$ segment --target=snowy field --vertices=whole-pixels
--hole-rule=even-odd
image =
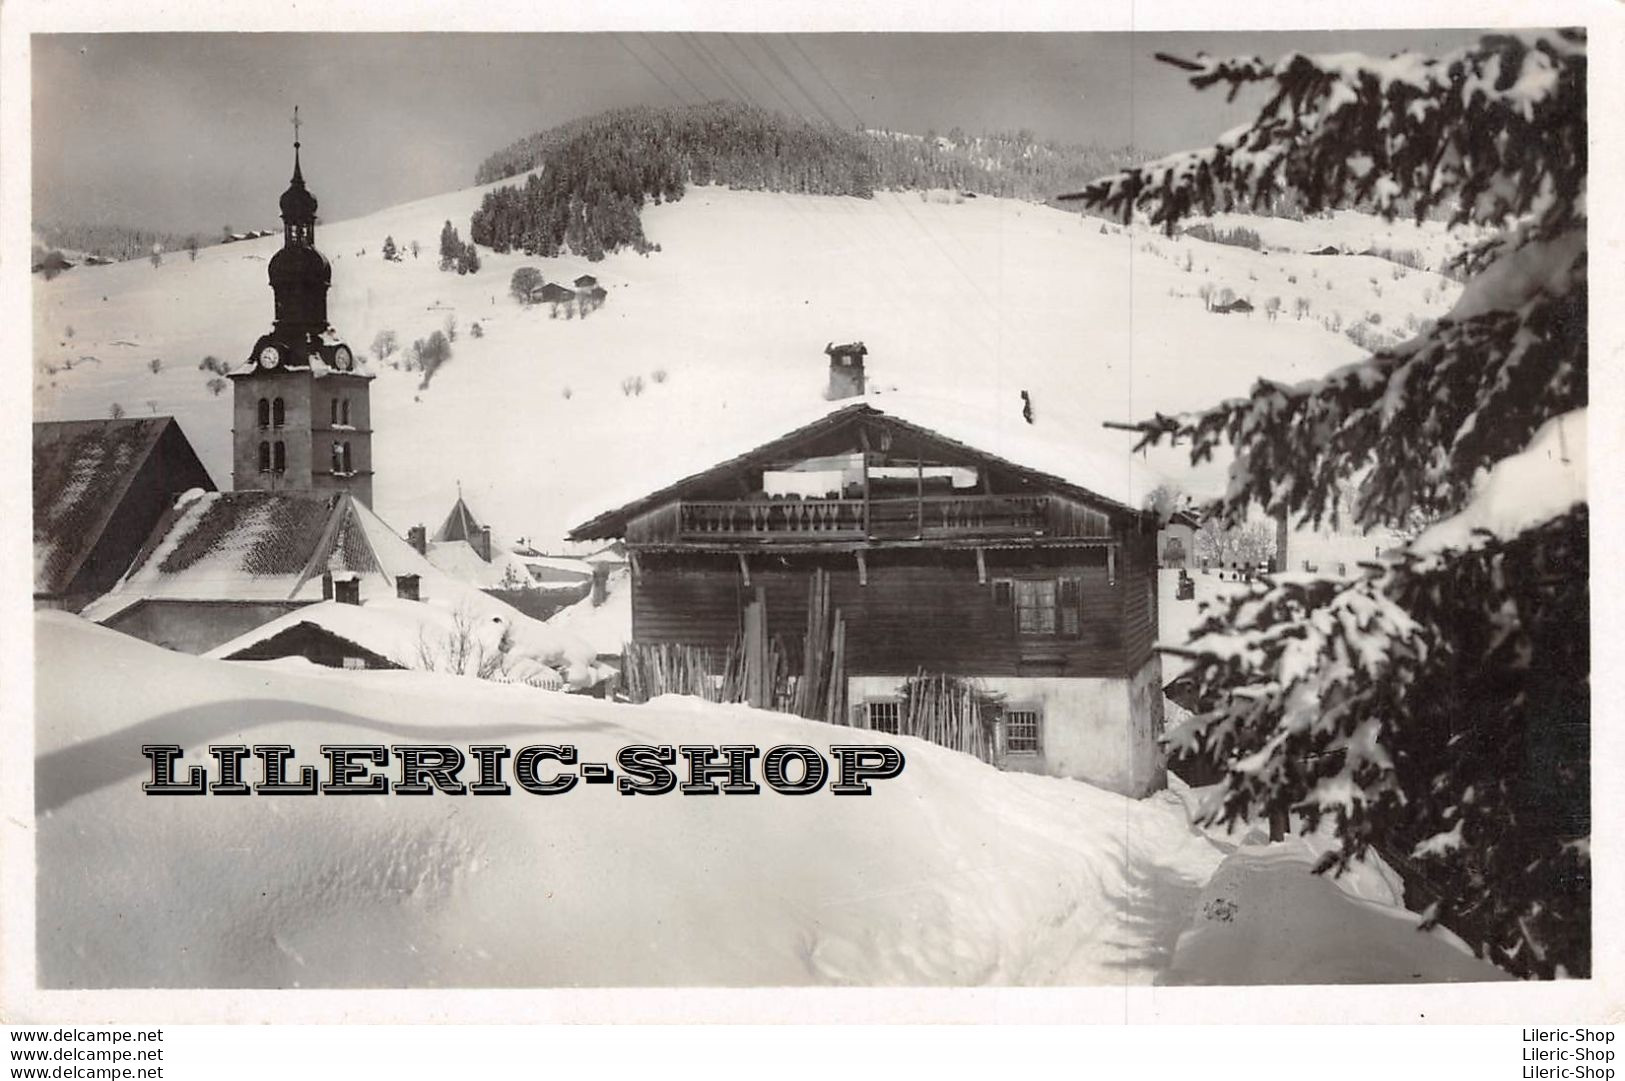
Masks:
[[[1360,358],[1364,351],[1345,335],[1350,324],[1387,337],[1447,310],[1460,288],[1438,275],[1366,256],[1315,257],[1300,253],[1316,239],[1361,250],[1370,243],[1440,252],[1437,231],[1352,215],[1305,223],[1242,219],[1270,233],[1286,230],[1295,249],[1270,253],[1129,229],[1019,201],[883,192],[871,200],[700,189],[644,213],[648,236],[664,249],[647,257],[622,252],[598,263],[485,253],[482,272],[465,278],[436,269],[435,243],[445,220],[463,230],[484,189],[459,191],[318,228],[317,243],[334,265],[329,317],[360,355],[386,329],[407,346],[456,318],[454,356],[423,391],[419,373],[373,364],[377,511],[398,530],[443,518],[460,481],[473,507],[500,532],[550,547],[605,490],[646,490],[663,477],[660,448],[760,431],[776,411],[817,407],[827,378],[826,342],[860,339],[868,343],[871,390],[950,400],[999,417],[1016,418],[1026,389],[1047,435],[1123,456],[1133,437],[1099,429],[1100,422],[1201,407],[1243,392],[1260,376],[1297,382]],[[207,354],[237,364],[272,318],[265,262],[281,246],[280,235],[165,258],[69,271],[49,282],[35,277],[34,410],[40,420],[106,416],[115,402],[131,415],[174,413],[221,487],[229,485],[230,393],[213,397],[197,364]],[[609,292],[604,306],[584,319],[551,318],[546,304],[522,310],[508,295],[509,276],[520,265],[536,265],[550,282],[592,272]],[[1202,490],[1222,484],[1222,463],[1190,478],[1178,452],[1154,451],[1148,464]],[[1205,283],[1253,300],[1252,315],[1208,313],[1199,292]],[[423,245],[423,256],[390,264],[379,255],[385,236]],[[1263,309],[1272,295],[1285,311],[1273,322]],[[320,197],[320,161],[306,167]],[[642,393],[626,394],[622,382],[640,378]],[[280,184],[263,199],[268,222]]]
[[[1405,982],[1496,977],[1444,933],[1420,935],[1381,874],[1363,872],[1336,882],[1308,878],[1312,847],[1258,846],[1255,837],[1209,836],[1190,827],[1187,804],[1200,794],[1174,790],[1137,802],[1067,780],[1000,772],[969,757],[904,737],[903,775],[877,784],[871,797],[625,797],[599,785],[552,797],[146,797],[141,743],[180,742],[195,761],[208,743],[288,743],[309,763],[320,743],[564,743],[578,745],[583,761],[606,761],[628,743],[801,743],[825,749],[851,732],[782,715],[671,698],[636,707],[426,673],[321,670],[300,662],[225,662],[174,654],[59,613],[40,613],[36,625],[39,687],[36,774],[39,980],[48,987],[216,987],[1219,983],[1321,981]]]

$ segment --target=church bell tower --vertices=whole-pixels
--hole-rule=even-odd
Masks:
[[[347,491],[370,507],[373,479],[369,390],[372,377],[327,322],[327,295],[331,280],[331,266],[314,245],[318,203],[305,184],[300,164],[297,107],[294,114],[294,163],[292,179],[280,202],[285,244],[269,261],[268,279],[275,298],[272,328],[256,340],[248,357],[229,374],[234,386],[233,483],[234,489],[321,492]]]

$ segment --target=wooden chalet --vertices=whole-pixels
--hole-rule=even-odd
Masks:
[[[811,423],[591,519],[572,530],[571,540],[623,539],[632,566],[632,647],[693,646],[724,655],[743,636],[748,605],[765,610],[766,638],[807,644],[810,605],[837,613],[843,630],[832,700],[844,703],[837,720],[882,732],[904,731],[911,685],[921,676],[957,676],[994,701],[987,757],[1001,766],[1067,776],[1138,796],[1162,786],[1164,773],[1156,742],[1161,730],[1160,662],[1152,649],[1156,625],[1156,519],[1130,504],[1127,461],[1068,456],[1016,416],[1003,426],[973,414],[965,424],[943,425],[936,405],[922,411],[890,397],[837,404]],[[1090,469],[1111,497],[1082,482]],[[972,444],[980,431],[1000,454]],[[1026,462],[1015,456],[1024,445],[1034,452]]]

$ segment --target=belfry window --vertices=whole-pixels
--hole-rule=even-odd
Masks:
[[[264,428],[270,426],[270,404],[268,399],[264,398],[258,399],[258,426]]]
[[[284,425],[285,419],[285,409],[284,400],[280,397],[273,399],[271,414],[272,422],[272,426],[280,428]]]
[[[336,441],[332,445],[332,455],[331,472],[336,475],[344,473],[344,458],[342,444]]]
[[[261,473],[270,471],[271,465],[271,455],[270,444],[262,440],[258,446],[258,468]],[[266,404],[262,398],[261,405]]]
[[[350,425],[350,403],[348,399],[343,399],[341,403],[341,423],[346,426]]]
[[[286,466],[286,454],[285,443],[282,441],[275,441],[273,448],[273,458],[272,471],[279,474],[285,472]]]
[[[330,400],[331,412],[331,418],[330,423],[336,426],[339,422],[339,399],[334,398]]]
[[[351,455],[351,447],[349,442],[345,441],[343,445],[342,457],[343,457],[344,472],[349,475],[354,473],[353,461]]]

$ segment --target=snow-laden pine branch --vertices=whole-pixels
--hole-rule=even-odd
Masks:
[[[1357,54],[1311,56],[1294,52],[1272,63],[1259,59],[1159,58],[1192,72],[1190,82],[1199,89],[1222,83],[1234,94],[1249,83],[1273,84],[1272,94],[1254,121],[1221,137],[1214,146],[1169,156],[1097,181],[1077,196],[1090,205],[1130,218],[1136,209],[1166,227],[1187,216],[1263,204],[1284,190],[1299,194],[1310,213],[1349,203],[1392,217],[1408,209],[1419,221],[1436,208],[1448,209],[1453,224],[1501,225],[1530,217],[1548,234],[1562,231],[1583,217],[1586,168],[1584,30],[1567,30],[1540,36],[1496,35],[1437,59],[1406,52],[1382,61]]]
[[[1498,35],[1437,60],[1406,54],[1383,61],[1355,55],[1179,61],[1197,88],[1265,84],[1273,89],[1255,121],[1204,149],[1175,155],[1094,183],[1077,198],[1128,219],[1138,213],[1171,230],[1181,217],[1293,195],[1306,210],[1361,204],[1388,217],[1446,211],[1453,224],[1500,229],[1457,261],[1471,277],[1453,311],[1413,339],[1297,387],[1261,381],[1248,396],[1203,411],[1142,421],[1142,445],[1186,441],[1194,464],[1228,447],[1235,457],[1217,511],[1237,521],[1256,505],[1309,520],[1336,519],[1339,489],[1356,481],[1355,524],[1414,528],[1450,515],[1397,558],[1344,581],[1286,574],[1262,581],[1209,615],[1179,652],[1191,660],[1197,711],[1167,737],[1175,755],[1193,755],[1226,771],[1208,806],[1213,821],[1296,813],[1309,831],[1329,819],[1341,844],[1322,869],[1343,868],[1373,845],[1414,867],[1437,894],[1429,910],[1506,968],[1529,976],[1582,975],[1590,968],[1588,515],[1583,485],[1565,474],[1540,494],[1527,489],[1551,462],[1566,466],[1564,421],[1585,406],[1588,363],[1584,32],[1563,31],[1526,37]]]

